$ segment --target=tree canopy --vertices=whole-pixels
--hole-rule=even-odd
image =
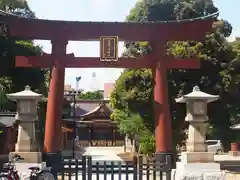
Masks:
[[[91,92],[92,91],[84,92],[80,93],[78,96],[79,99],[92,100],[102,100],[103,98],[103,92],[100,90],[95,91]]]
[[[201,59],[201,68],[197,70],[187,70],[179,69],[169,70],[168,75],[168,86],[170,106],[170,111],[172,119],[173,139],[173,148],[184,140],[184,129],[186,125],[184,121],[185,111],[185,106],[175,104],[175,98],[192,91],[192,88],[196,85],[200,86],[201,90],[211,94],[221,95],[221,99],[215,103],[209,105],[208,111],[210,119],[209,124],[212,128],[209,132],[210,137],[220,139],[227,145],[230,139],[234,139],[230,130],[230,126],[238,121],[240,104],[239,85],[239,67],[237,70],[237,64],[239,64],[239,56],[226,39],[232,33],[232,27],[227,21],[219,19],[215,19],[213,31],[207,34],[206,38],[200,42],[186,41],[188,42],[168,42],[166,47],[167,53],[179,57],[190,57],[196,55]],[[150,69],[125,69],[117,81],[115,88],[111,95],[111,104],[117,114],[121,111],[128,114],[137,113],[143,118],[145,126],[149,128],[153,132],[151,128],[154,124],[153,97],[153,92],[154,80]],[[125,21],[145,22],[148,21],[159,21],[187,19],[199,17],[211,14],[217,11],[217,6],[216,8],[211,0],[200,0],[196,1],[182,0],[175,0],[155,1],[149,4],[142,0],[137,2],[135,6],[130,12]],[[151,52],[151,48],[147,42],[125,42],[126,50],[123,55],[133,57],[141,56]]]
[[[26,0],[1,0],[0,3],[0,9],[10,13],[22,16],[30,17],[35,18],[35,16],[34,12],[30,9]]]
[[[15,68],[15,56],[28,56],[41,55],[42,51],[41,47],[34,45],[33,41],[25,40],[18,40],[20,39],[10,37],[7,32],[7,27],[5,25],[1,25],[0,44],[0,55],[1,59],[0,66],[0,73],[1,95],[1,100],[1,107],[6,106],[4,99],[4,93],[16,92],[24,89],[25,86],[28,85],[34,90],[36,90],[41,93],[46,94],[47,92],[45,80],[46,79],[47,69],[31,68]],[[8,12],[22,16],[34,18],[35,16],[29,7],[27,1],[23,0],[0,0],[0,9]]]

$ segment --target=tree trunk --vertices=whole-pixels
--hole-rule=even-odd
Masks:
[[[136,140],[134,136],[132,139],[132,144],[131,142],[132,146],[132,152],[135,153],[136,151]]]

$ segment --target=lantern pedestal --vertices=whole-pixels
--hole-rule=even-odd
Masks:
[[[39,145],[35,137],[36,136],[35,131],[35,124],[31,117],[25,115],[23,118],[23,116],[19,117],[18,135],[17,143],[16,143],[15,147],[15,151],[20,152],[37,152],[39,149]]]

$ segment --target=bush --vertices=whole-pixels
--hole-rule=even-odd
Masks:
[[[139,140],[139,153],[146,155],[150,155],[155,152],[155,138],[153,134],[151,132],[147,131],[145,133],[144,131]]]

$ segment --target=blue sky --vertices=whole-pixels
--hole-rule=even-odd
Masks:
[[[67,1],[63,0],[28,0],[30,7],[36,14],[38,18],[57,20],[82,21],[123,21],[128,14],[130,10],[136,2],[136,0],[71,0]],[[82,78],[79,84],[79,87],[87,91],[93,89],[103,89],[103,82],[114,82],[119,76],[122,70],[120,69],[108,69],[100,68],[96,69],[91,68],[87,69],[81,68],[73,68],[71,69],[66,69],[65,84],[71,84],[74,88],[76,83],[75,80],[77,76],[81,76]],[[240,4],[240,0],[215,0],[216,5],[220,10],[220,16],[225,19],[229,21],[232,25],[234,29],[231,39],[232,39],[236,36],[240,36],[240,22],[236,15],[239,10]],[[77,56],[94,57],[99,57],[99,42],[69,42],[67,49],[67,53],[73,53]],[[42,46],[45,52],[51,53],[51,46],[50,41],[36,41],[36,43]],[[123,52],[123,45],[121,42],[119,49],[120,53]],[[92,74],[94,72],[96,73],[96,77],[93,81]]]

